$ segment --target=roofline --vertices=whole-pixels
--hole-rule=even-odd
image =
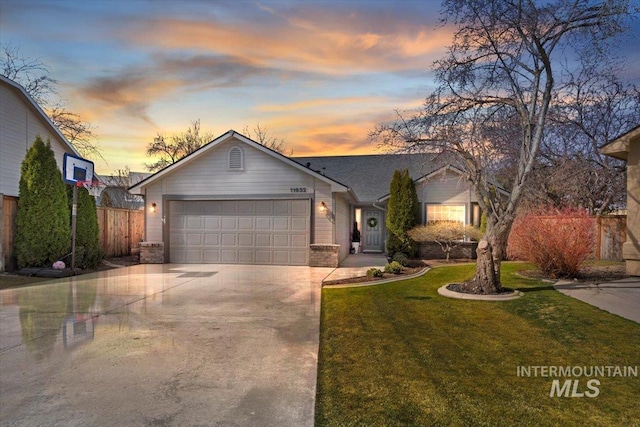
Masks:
[[[640,134],[640,124],[604,144],[599,149],[602,154],[622,160],[627,160],[630,149],[629,145],[632,138]]]
[[[48,126],[62,141],[72,152],[74,154],[82,158],[81,154],[76,149],[67,139],[44,111],[32,97],[28,93],[24,87],[18,83],[4,76],[0,75],[0,80],[7,84],[19,92],[45,121]]]
[[[129,191],[138,191],[164,176],[170,174],[204,153],[224,142],[234,137],[239,140],[275,158],[279,159],[301,171],[309,174],[331,185],[332,192],[349,192],[353,193],[349,187],[339,182],[310,169],[304,166],[288,157],[257,142],[233,130],[230,130],[223,134],[183,158],[148,177],[133,186],[129,187]]]
[[[459,174],[464,176],[465,174],[462,170],[450,164],[447,164],[421,177],[414,180],[414,184],[418,184],[429,180],[435,176],[444,172],[448,171],[452,171]],[[510,193],[502,187],[495,185],[497,190],[504,195],[508,196]],[[390,194],[387,194],[379,199],[375,202],[383,202],[389,199]]]

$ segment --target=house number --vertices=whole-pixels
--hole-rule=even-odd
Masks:
[[[290,192],[293,193],[305,193],[307,192],[307,188],[305,187],[292,187],[291,189],[290,187]]]

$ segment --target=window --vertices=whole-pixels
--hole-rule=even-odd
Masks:
[[[465,224],[465,205],[450,205],[430,204],[426,204],[426,223],[428,224],[443,221],[462,222],[460,223]]]
[[[228,170],[237,170],[241,171],[244,170],[244,163],[243,152],[241,148],[236,146],[231,148],[228,153]]]

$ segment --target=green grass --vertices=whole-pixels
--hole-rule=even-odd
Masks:
[[[503,285],[525,291],[525,296],[514,301],[487,302],[447,299],[437,294],[437,288],[447,283],[465,280],[473,275],[474,265],[466,265],[436,268],[420,278],[373,287],[323,290],[316,418],[316,426],[390,426],[394,425],[431,426],[553,426],[557,425],[612,426],[640,426],[640,378],[600,378],[599,395],[593,398],[549,397],[553,377],[517,377],[517,366],[640,366],[640,325],[603,311],[557,292],[549,284],[515,275],[517,270],[531,267],[520,263],[503,263]],[[589,378],[581,377],[579,391],[587,391],[586,382]]]

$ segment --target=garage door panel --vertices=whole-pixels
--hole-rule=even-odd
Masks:
[[[255,201],[239,201],[238,204],[238,214],[243,215],[255,215],[256,211],[256,208]]]
[[[237,246],[237,234],[228,233],[224,233],[222,234],[221,235],[221,245],[224,246]]]
[[[291,218],[291,230],[294,231],[305,231],[309,229],[309,220],[306,218]]]
[[[274,235],[273,238],[273,246],[276,247],[288,247],[289,245],[289,236],[287,235]]]
[[[272,262],[271,251],[269,250],[256,250],[255,253],[255,263],[260,264],[271,264]]]
[[[202,229],[202,217],[196,216],[189,216],[188,218],[187,216],[187,221],[186,228],[189,230],[198,230]]]
[[[220,245],[220,234],[218,233],[206,233],[204,236],[204,244],[207,246],[216,246]]]
[[[202,234],[198,234],[188,233],[187,236],[186,241],[186,245],[191,246],[196,245],[200,245],[202,244],[203,236]]]
[[[238,251],[238,262],[241,263],[253,264],[255,262],[254,251],[252,250],[246,250],[242,249]]]
[[[226,263],[238,263],[237,252],[236,250],[230,250],[225,249],[221,250],[221,262]]]
[[[273,253],[273,259],[275,264],[277,264],[288,265],[290,257],[289,256],[289,251],[282,251],[274,250]]]
[[[291,247],[300,248],[307,248],[309,245],[308,237],[305,235],[292,235],[290,241],[290,245]]]
[[[205,249],[203,252],[203,263],[221,263],[220,250],[216,249]]]
[[[308,200],[294,200],[292,201],[291,202],[291,213],[292,215],[296,215],[309,216],[309,212],[310,204]]]
[[[245,233],[241,233],[239,234],[238,235],[238,245],[241,247],[254,247],[255,245],[255,236],[252,234]]]
[[[285,217],[274,217],[273,220],[273,230],[275,230],[284,231],[289,230],[289,218]]]
[[[237,215],[238,213],[238,202],[236,201],[221,201],[223,202],[219,202],[220,210],[220,214],[223,215]]]
[[[255,201],[255,213],[259,215],[272,215],[273,213],[273,204],[272,202],[267,200],[262,200],[264,201]]]
[[[171,201],[170,206],[169,254],[171,262],[200,263],[232,263],[294,265],[309,265],[310,219],[310,200],[262,200],[224,201]]]
[[[258,247],[271,247],[272,243],[271,242],[271,235],[269,234],[258,234],[256,235],[255,246]]]
[[[183,262],[190,263],[200,263],[203,261],[202,258],[202,251],[198,250],[187,249],[185,252],[185,261]]]
[[[291,256],[289,264],[292,265],[307,265],[309,264],[308,253],[307,251],[291,251]]]
[[[204,228],[207,230],[219,230],[220,228],[220,219],[221,218],[217,217],[206,216],[205,218],[204,216]]]
[[[283,201],[277,200],[273,202],[273,213],[276,215],[288,215],[290,212],[290,202],[282,200]]]
[[[222,217],[221,220],[221,229],[224,230],[236,230],[237,228],[237,218],[233,217]]]
[[[256,230],[271,230],[272,228],[272,218],[258,217],[257,217],[255,222],[255,226]]]
[[[254,218],[250,217],[241,217],[239,218],[238,219],[238,229],[241,230],[253,230],[255,227],[254,222]]]

